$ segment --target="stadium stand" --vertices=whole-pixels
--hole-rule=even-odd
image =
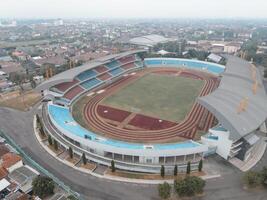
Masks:
[[[62,92],[64,92],[70,88],[77,83],[79,82],[76,80],[71,81],[73,82],[67,82],[61,83],[53,87]]]
[[[97,68],[93,69],[99,73],[102,73],[108,71],[108,69],[103,65],[96,67]]]
[[[110,69],[116,68],[116,67],[120,66],[119,62],[115,60],[116,61],[113,61],[109,63],[106,64],[106,66]]]
[[[130,63],[126,64],[120,67],[123,68],[125,70],[127,70],[137,67],[135,63]]]
[[[84,72],[83,72],[76,77],[81,81],[83,81],[93,77],[97,75],[97,73],[93,70],[88,70]]]
[[[109,79],[113,76],[111,75],[107,72],[105,73],[104,73],[98,76],[97,78],[103,81],[104,81]]]
[[[110,74],[112,74],[114,77],[122,73],[124,70],[120,68],[117,68],[112,70],[111,69]]]
[[[82,83],[81,84],[82,87],[87,90],[93,88],[101,83],[102,81],[96,78],[95,78],[88,80]]]
[[[66,93],[64,94],[64,98],[71,100],[76,96],[82,92],[84,91],[84,89],[78,85],[78,86],[73,87],[73,88]]]
[[[134,56],[131,55],[131,56],[120,58],[119,61],[120,63],[125,64],[131,62],[133,62],[135,60]]]

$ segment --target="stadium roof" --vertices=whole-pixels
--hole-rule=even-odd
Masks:
[[[54,76],[47,80],[42,83],[36,87],[36,90],[39,91],[50,88],[51,87],[58,84],[65,82],[71,82],[76,76],[85,71],[91,69],[95,67],[106,63],[113,59],[118,59],[125,56],[146,51],[147,50],[132,50],[134,51],[129,51],[117,54],[108,55],[94,60],[86,63],[81,66],[67,70]]]
[[[222,78],[219,87],[214,92],[209,95],[199,98],[198,102],[214,114],[221,124],[231,133],[230,138],[235,141],[247,135],[257,129],[267,118],[267,98],[260,74],[257,68],[253,68],[251,64],[237,57],[227,55],[229,56],[225,56],[228,60],[225,71],[222,75]],[[254,78],[253,77],[253,70],[255,71]],[[256,87],[255,81],[259,85]]]
[[[137,45],[146,46],[152,47],[153,46],[159,43],[164,43],[172,40],[173,39],[162,37],[164,36],[158,35],[152,34],[154,35],[148,35],[134,38],[130,39],[129,43]]]

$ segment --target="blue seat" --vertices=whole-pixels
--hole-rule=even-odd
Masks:
[[[112,69],[121,65],[119,63],[118,61],[112,61],[112,62],[105,64],[109,69]]]
[[[117,75],[122,73],[124,70],[121,68],[117,68],[115,69],[110,71],[109,73],[113,75],[111,76],[117,76]]]
[[[81,84],[82,87],[86,89],[86,90],[91,89],[100,84],[102,81],[98,79],[94,78],[92,79],[91,79],[82,83]]]
[[[97,75],[98,74],[94,71],[92,70],[88,70],[84,72],[83,72],[76,77],[81,81],[84,81],[85,80],[93,77]]]

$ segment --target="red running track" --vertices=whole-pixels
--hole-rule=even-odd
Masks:
[[[98,132],[103,134],[108,137],[134,142],[157,142],[161,140],[170,140],[179,137],[190,139],[194,138],[201,118],[204,117],[205,108],[197,103],[193,105],[191,110],[183,121],[175,126],[166,129],[156,130],[129,130],[117,127],[112,126],[104,121],[99,115],[97,111],[99,105],[102,100],[107,96],[108,96],[122,87],[125,86],[134,81],[137,80],[141,73],[146,73],[143,71],[134,76],[124,77],[114,83],[110,85],[105,88],[105,92],[98,95],[94,97],[89,101],[85,107],[84,111],[84,115],[90,127],[91,127]],[[217,87],[217,79],[216,79],[210,75],[203,73],[194,74],[194,71],[189,71],[193,74],[199,76],[204,80],[205,80],[205,84],[202,89],[199,96],[204,96],[208,94],[212,91]],[[207,119],[211,120],[215,119],[208,115]],[[152,69],[158,71],[165,71],[159,68],[160,69]],[[211,125],[213,121],[207,121],[208,124]],[[177,73],[177,70],[172,70],[176,73]],[[146,71],[153,71],[150,69]]]

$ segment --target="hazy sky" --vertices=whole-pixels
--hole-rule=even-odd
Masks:
[[[267,18],[267,0],[0,0],[0,18],[53,18],[57,17],[66,18],[96,18],[108,17],[121,18],[119,17],[128,18],[145,18],[150,17],[179,18],[183,17],[186,18],[190,17],[195,18],[199,17],[203,18],[214,17],[220,18],[227,17],[258,18]]]

